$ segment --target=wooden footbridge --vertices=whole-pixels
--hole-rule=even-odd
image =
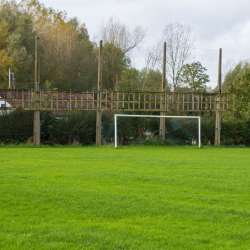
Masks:
[[[173,112],[216,111],[222,111],[222,112],[230,110],[230,94],[226,93],[191,93],[157,92],[128,92],[104,91],[64,92],[35,90],[12,90],[6,89],[4,90],[0,90],[0,99],[1,103],[0,110],[31,110],[70,111],[74,110],[95,111],[113,111],[134,112],[138,111],[143,112]]]

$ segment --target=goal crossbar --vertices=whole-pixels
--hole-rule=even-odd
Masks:
[[[183,118],[198,119],[198,139],[199,149],[201,146],[201,127],[200,116],[170,116],[152,115],[134,115],[120,114],[116,114],[114,115],[115,131],[115,148],[117,148],[117,118],[118,116],[129,117],[147,117],[166,118]]]

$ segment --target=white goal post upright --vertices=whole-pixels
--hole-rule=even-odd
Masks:
[[[115,131],[115,148],[117,148],[117,118],[118,116],[129,117],[154,117],[159,118],[163,117],[168,118],[189,118],[198,119],[198,139],[199,149],[201,146],[201,129],[200,116],[169,116],[153,115],[134,115],[120,114],[116,114],[114,115]]]

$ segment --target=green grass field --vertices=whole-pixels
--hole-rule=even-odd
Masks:
[[[123,147],[119,149],[108,147],[20,147],[0,147],[0,249],[35,249],[171,249],[250,249],[250,148],[188,147]]]

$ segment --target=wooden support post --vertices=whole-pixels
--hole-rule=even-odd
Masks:
[[[97,92],[97,96],[100,98],[97,98],[97,106],[96,127],[96,146],[101,146],[101,118],[102,120],[101,111],[101,96],[99,93],[102,86],[102,41],[100,41],[99,48],[99,53],[98,70],[98,75]]]
[[[215,131],[215,143],[213,144],[220,146],[220,141],[221,123],[221,119],[220,102],[221,84],[221,75],[222,57],[222,50],[220,47],[219,52],[219,57],[218,70],[218,74],[217,91],[217,96],[216,113]]]
[[[165,116],[166,115],[165,110],[165,101],[162,100],[165,100],[165,91],[166,75],[165,76],[166,68],[166,42],[164,42],[163,49],[163,60],[162,77],[162,90],[164,98],[161,98],[160,103],[161,101],[160,105],[161,109],[160,114],[161,116]],[[160,120],[160,124],[159,135],[161,136],[162,140],[165,140],[165,117],[161,117]]]
[[[35,80],[34,99],[34,120],[33,139],[33,143],[38,146],[39,144],[40,146],[40,93],[39,89],[40,81],[40,70],[39,51],[39,39],[40,38],[36,37],[35,54]]]

